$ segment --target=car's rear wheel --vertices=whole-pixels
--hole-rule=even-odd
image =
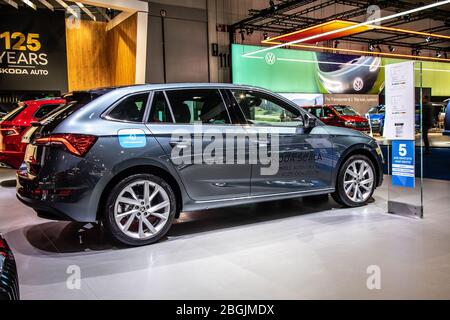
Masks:
[[[115,239],[124,244],[134,246],[147,245],[158,241],[166,234],[172,223],[176,213],[176,198],[172,189],[169,184],[159,177],[149,174],[137,174],[126,178],[119,183],[112,189],[111,193],[106,202],[104,218],[104,222],[107,229]]]
[[[372,161],[367,157],[363,155],[355,155],[346,160],[341,168],[337,178],[336,186],[336,190],[332,195],[333,199],[340,204],[349,207],[357,207],[366,205],[371,198],[375,190],[376,184],[376,173]]]

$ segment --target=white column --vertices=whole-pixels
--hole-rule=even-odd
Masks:
[[[137,12],[137,27],[136,50],[136,73],[135,84],[144,84],[146,80],[146,75],[147,53],[147,42],[148,20],[148,12]]]

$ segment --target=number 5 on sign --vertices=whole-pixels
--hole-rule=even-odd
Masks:
[[[403,157],[407,156],[407,145],[405,144],[399,144],[399,154],[402,158]]]

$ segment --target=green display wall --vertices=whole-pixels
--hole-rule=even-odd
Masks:
[[[245,53],[254,52],[264,47],[233,44],[232,52],[233,83],[259,86],[281,93],[337,93],[378,94],[384,89],[384,65],[404,61],[399,59],[394,59],[354,56],[285,49],[276,49],[266,52],[259,53],[245,57]],[[432,96],[450,96],[450,63],[428,62],[422,62],[423,72],[423,87],[432,88]],[[345,92],[332,92],[334,88],[329,87],[330,81],[333,85],[337,80],[344,85],[349,85]],[[355,91],[358,87],[358,82],[352,83],[356,78],[363,78],[365,85],[360,91]],[[357,64],[364,66],[358,69]],[[328,82],[328,86],[323,84]]]

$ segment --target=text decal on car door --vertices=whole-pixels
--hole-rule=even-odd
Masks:
[[[142,148],[146,146],[146,138],[145,133],[143,130],[139,129],[123,129],[118,131],[118,137],[121,147],[126,148]]]

